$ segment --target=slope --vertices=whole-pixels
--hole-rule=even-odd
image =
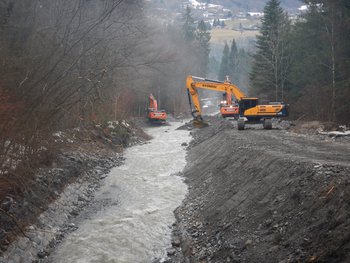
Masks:
[[[350,214],[349,210],[350,192],[350,182],[348,177],[350,170],[349,141],[341,144],[293,134],[283,130],[264,131],[259,127],[240,132],[233,128],[231,123],[225,122],[212,118],[210,127],[193,132],[193,137],[188,156],[188,166],[183,172],[190,189],[186,202],[176,211],[178,221],[176,227],[174,240],[179,239],[184,257],[191,262],[349,262],[350,236]]]

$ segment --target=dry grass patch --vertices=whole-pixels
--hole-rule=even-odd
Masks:
[[[232,40],[234,37],[236,41],[240,39],[251,38],[255,38],[258,33],[258,31],[245,31],[241,32],[229,29],[213,29],[209,32],[211,32],[211,42],[221,42],[228,41],[226,42],[232,41]]]

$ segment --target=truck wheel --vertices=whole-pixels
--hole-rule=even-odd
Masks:
[[[265,119],[263,122],[263,128],[266,129],[272,129],[272,120],[270,119]]]
[[[245,125],[245,121],[241,119],[238,119],[237,122],[238,130],[244,130]]]

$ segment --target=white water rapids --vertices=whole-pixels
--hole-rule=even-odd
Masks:
[[[171,247],[171,226],[175,221],[173,210],[180,205],[187,192],[187,188],[181,177],[174,175],[185,167],[185,149],[181,144],[190,140],[189,131],[175,130],[181,123],[171,123],[171,126],[152,127],[145,131],[154,138],[149,143],[132,147],[125,151],[126,162],[121,166],[113,169],[96,195],[96,200],[113,199],[117,204],[98,212],[78,225],[78,229],[67,237],[58,247],[53,255],[53,262],[60,263],[126,263],[151,262],[155,259],[166,259],[166,249]]]

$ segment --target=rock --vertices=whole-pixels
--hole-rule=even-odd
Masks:
[[[85,197],[85,196],[82,195],[78,197],[78,201],[83,202],[87,201]]]
[[[181,243],[181,242],[179,238],[174,238],[172,242],[172,245],[176,247],[179,247]]]
[[[253,241],[249,239],[245,242],[245,245],[246,247],[252,245]]]
[[[241,262],[240,258],[238,257],[240,256],[235,253],[233,251],[231,255],[230,254],[231,262],[236,263]]]
[[[78,216],[79,215],[78,211],[74,210],[70,212],[70,215],[74,217]]]
[[[176,251],[174,248],[171,248],[167,250],[167,255],[170,256],[175,255]]]
[[[270,254],[271,253],[279,250],[280,247],[277,245],[273,246],[269,249]]]
[[[231,240],[231,244],[236,245],[240,244],[241,243],[241,239],[238,237],[236,237]]]
[[[231,226],[232,224],[233,223],[229,223],[227,224],[222,228],[225,230]]]
[[[246,218],[245,217],[245,215],[240,213],[239,215],[238,213],[238,217],[242,219]]]
[[[182,146],[188,146],[188,143],[185,142],[180,145]]]
[[[8,196],[6,196],[4,201],[1,203],[1,207],[5,212],[6,210],[6,212],[10,210],[11,207],[14,202],[13,198]]]
[[[207,250],[203,249],[199,251],[201,252],[198,253],[198,258],[203,260],[204,259],[206,258],[206,251]]]
[[[45,258],[48,254],[46,251],[42,250],[38,252],[37,255],[40,259],[41,259]]]
[[[29,242],[31,242],[26,238],[23,238],[19,239],[19,241],[17,245],[18,248],[22,250],[27,250],[25,249],[29,246]]]

